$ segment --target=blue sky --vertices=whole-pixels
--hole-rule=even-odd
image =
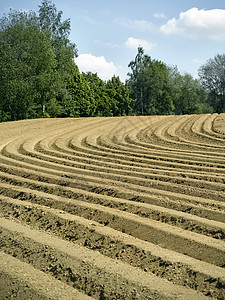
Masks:
[[[120,76],[124,81],[129,70],[128,63],[136,57],[138,45],[143,46],[145,53],[149,55],[154,59],[161,60],[171,66],[177,66],[181,73],[187,72],[197,77],[199,67],[218,53],[225,53],[225,0],[201,0],[197,1],[191,0],[118,0],[55,0],[54,2],[58,10],[63,10],[63,19],[71,18],[71,33],[70,38],[77,46],[79,55],[76,61],[80,71],[88,71],[97,72],[100,77],[105,80],[111,78],[114,74]],[[0,17],[9,11],[9,8],[37,11],[42,0],[0,0]]]

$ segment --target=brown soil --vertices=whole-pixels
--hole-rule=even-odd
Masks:
[[[225,114],[207,115],[97,118],[63,119],[44,119],[30,120],[0,124],[0,248],[0,289],[1,299],[180,299],[225,299],[225,123]]]

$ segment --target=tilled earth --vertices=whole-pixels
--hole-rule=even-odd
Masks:
[[[155,299],[225,299],[225,114],[201,115],[101,118],[59,119],[42,119],[3,123],[0,124],[0,275],[0,299]]]

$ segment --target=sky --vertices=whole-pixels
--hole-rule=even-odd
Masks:
[[[75,61],[79,68],[80,72],[97,72],[99,77],[106,81],[114,75],[119,76],[124,82],[130,69],[128,65],[136,56],[138,47],[142,46],[147,54],[153,59],[160,60],[169,66],[176,66],[181,73],[189,73],[197,79],[199,67],[218,54],[225,54],[225,0],[122,0],[53,0],[57,8],[63,12],[63,20],[70,18],[71,24],[70,40],[77,45],[78,55]],[[8,13],[10,8],[17,9],[37,11],[42,0],[0,0],[0,17]]]

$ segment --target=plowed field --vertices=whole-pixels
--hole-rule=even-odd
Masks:
[[[0,124],[0,264],[0,299],[185,299],[225,299],[225,114],[202,115],[135,117],[27,120]]]

